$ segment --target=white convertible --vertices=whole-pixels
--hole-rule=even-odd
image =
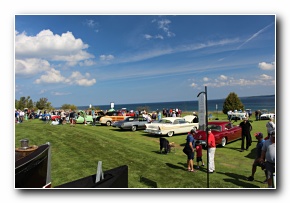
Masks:
[[[143,131],[152,134],[163,135],[167,135],[170,137],[174,135],[175,134],[181,134],[190,132],[191,129],[198,129],[199,125],[196,121],[196,123],[192,122],[195,121],[195,116],[187,116],[183,117],[166,117],[161,119],[160,121],[146,124],[146,129]]]

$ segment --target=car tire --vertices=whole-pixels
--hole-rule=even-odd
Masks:
[[[226,137],[223,137],[221,142],[221,146],[224,147],[227,143],[227,141]]]
[[[111,122],[109,121],[107,121],[106,124],[107,126],[111,126]]]
[[[173,131],[169,131],[167,134],[169,138],[170,137],[174,135],[174,132]]]
[[[137,130],[137,126],[135,125],[134,124],[131,128],[132,131],[136,131]]]

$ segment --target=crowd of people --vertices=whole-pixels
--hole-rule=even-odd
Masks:
[[[255,137],[257,141],[255,149],[256,151],[256,155],[252,165],[251,171],[251,175],[246,179],[253,182],[255,174],[257,170],[257,167],[261,167],[261,168],[265,174],[265,180],[262,182],[268,185],[268,188],[275,188],[275,159],[276,155],[275,142],[276,126],[271,117],[270,120],[266,123],[267,135],[265,138],[261,132],[255,133]],[[191,130],[188,134],[186,138],[186,143],[183,151],[187,156],[187,170],[190,172],[197,172],[200,167],[200,161],[204,167],[204,163],[202,157],[202,148],[199,141],[194,141],[195,130]],[[251,132],[253,127],[246,116],[239,125],[242,130],[241,141],[241,145],[240,152],[244,152],[244,150],[248,150],[252,143]],[[215,173],[215,155],[216,147],[215,138],[213,134],[209,128],[208,130],[208,142],[207,151],[209,160],[208,161],[208,166],[207,173]],[[195,151],[196,153],[196,167],[194,167],[194,163]]]

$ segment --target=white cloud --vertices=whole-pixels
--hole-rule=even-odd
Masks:
[[[229,77],[224,75],[220,75],[219,77],[215,79],[210,81],[209,78],[205,77],[202,80],[203,83],[202,86],[214,87],[237,86],[251,86],[260,85],[264,86],[271,85],[275,85],[275,80],[273,80],[271,76],[265,74],[261,74],[257,79],[251,79],[237,78]],[[195,88],[199,86],[198,84],[192,82],[191,87]]]
[[[167,19],[162,19],[164,20],[161,20],[157,22],[158,24],[158,28],[163,30],[166,34],[168,37],[174,37],[175,35],[174,33],[169,30],[169,25],[171,22],[171,21]]]
[[[149,40],[154,39],[159,39],[163,40],[165,38],[163,36],[159,34],[154,36],[147,34],[145,34],[143,35],[145,39]]]
[[[52,95],[57,96],[69,95],[73,93],[61,92],[51,92]]]
[[[55,83],[62,83],[70,85],[87,86],[91,86],[96,83],[96,79],[88,79],[90,78],[90,74],[89,73],[85,73],[85,75],[83,75],[79,72],[78,71],[72,72],[72,74],[68,77],[67,78],[61,75],[60,71],[53,69],[49,70],[51,71],[46,71],[46,74],[40,76],[40,78],[35,80],[35,84]]]
[[[86,60],[84,61],[79,63],[80,66],[91,66],[96,64],[96,62],[92,60]]]
[[[259,68],[263,70],[274,70],[275,68],[275,62],[270,63],[262,62],[258,64]]]
[[[114,56],[112,55],[100,55],[100,60],[103,61],[109,61],[114,59]]]
[[[18,75],[33,75],[41,72],[46,71],[51,69],[49,62],[45,60],[34,58],[28,58],[30,59],[18,60],[16,58],[15,63],[15,74]]]
[[[145,39],[149,40],[153,38],[154,37],[148,34],[145,34],[143,35]]]
[[[68,77],[65,81],[65,83],[70,84],[75,84],[81,86],[91,86],[96,83],[96,79],[87,79],[91,76],[89,75],[91,74],[87,73],[84,75],[83,76],[80,72],[76,71],[72,73],[71,76]]]
[[[260,78],[263,80],[271,80],[273,78],[270,76],[265,74],[261,74],[263,75],[260,75]]]
[[[205,82],[209,81],[209,78],[208,77],[204,77],[203,80]]]
[[[199,86],[195,83],[192,83],[190,86],[195,88],[195,87]]]
[[[35,36],[29,36],[24,32],[20,33],[16,32],[15,41],[15,53],[16,59],[33,58],[39,58],[47,60],[64,61],[79,61],[94,58],[94,56],[85,51],[89,46],[83,43],[82,39],[76,39],[71,32],[66,32],[61,35],[55,34],[49,30],[43,30]]]
[[[221,80],[227,80],[227,76],[223,75],[220,75],[219,78]]]
[[[47,70],[45,75],[41,75],[40,78],[35,80],[36,85],[37,84],[44,83],[60,83],[65,81],[65,77],[63,77],[60,73],[60,71],[56,70],[53,68],[48,71]]]

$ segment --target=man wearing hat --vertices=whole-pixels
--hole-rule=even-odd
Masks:
[[[248,149],[251,144],[252,140],[251,141],[251,136],[250,132],[252,129],[251,123],[249,122],[247,117],[244,117],[242,123],[241,121],[240,126],[242,129],[242,137],[241,150],[239,151],[243,152],[245,148],[244,147],[244,143],[246,137],[246,150],[248,150]]]
[[[256,171],[257,166],[259,166],[264,170],[263,162],[260,161],[260,159],[262,151],[263,143],[266,141],[263,138],[263,134],[260,132],[259,132],[255,134],[255,136],[258,141],[256,147],[256,157],[253,163],[252,168],[252,175],[247,178],[247,180],[252,181],[254,180],[254,175]],[[266,172],[265,170],[265,174],[267,178]]]

